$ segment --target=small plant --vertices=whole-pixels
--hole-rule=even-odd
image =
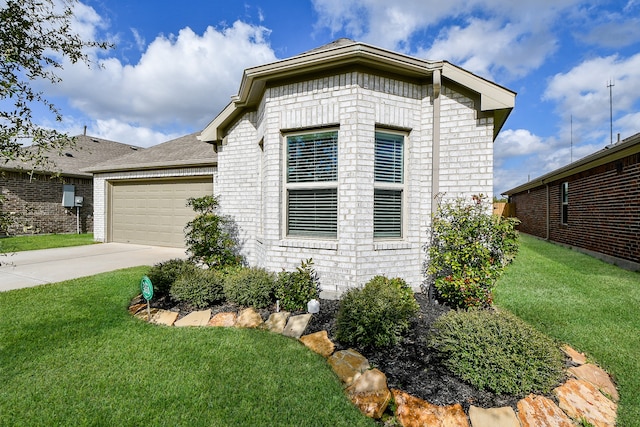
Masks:
[[[225,295],[228,300],[244,306],[251,306],[257,308],[262,308],[271,305],[275,300],[274,294],[275,288],[275,274],[263,269],[253,267],[251,268],[229,269],[225,275],[224,284],[224,291]]]
[[[302,262],[300,266],[294,272],[283,271],[278,274],[276,285],[275,296],[280,302],[283,309],[291,311],[301,310],[305,308],[309,300],[318,298],[320,291],[317,274],[314,269],[312,258]]]
[[[224,299],[223,284],[223,278],[221,273],[215,270],[192,267],[184,270],[171,287],[170,292],[171,297],[177,301],[185,302],[197,308],[203,308]]]
[[[430,346],[437,354],[442,363],[454,374],[482,390],[486,389],[498,394],[508,393],[520,396],[532,393],[548,394],[562,379],[564,374],[564,363],[562,354],[556,342],[508,312],[495,312],[491,310],[470,310],[468,311],[450,311],[435,322],[428,341]]]
[[[486,202],[486,197],[482,195],[474,195],[470,204],[461,199],[439,205],[438,214],[432,219],[431,240],[428,250],[427,271],[426,269],[428,291],[435,289],[438,299],[454,308],[488,307],[492,304],[493,290],[506,265],[514,258],[518,250],[517,241],[518,234],[515,228],[519,221],[514,218],[505,218],[491,214],[490,206]]]
[[[389,279],[383,276],[375,276],[362,288],[351,289],[344,294],[341,299],[337,317],[337,338],[342,342],[366,347],[371,346],[376,347],[391,346],[398,343],[403,333],[408,330],[410,319],[418,312],[419,308],[412,291],[405,281],[399,278]]]
[[[190,261],[177,258],[155,264],[149,271],[147,274],[153,285],[154,293],[157,297],[160,297],[168,295],[172,285],[185,269],[190,269],[195,268],[194,264]]]
[[[187,205],[193,208],[197,215],[192,221],[188,222],[185,228],[186,244],[190,259],[195,262],[201,262],[210,267],[223,267],[229,265],[241,265],[243,261],[240,251],[240,246],[237,226],[231,217],[217,214],[217,209],[219,205],[217,198],[211,195],[198,198],[188,198]]]

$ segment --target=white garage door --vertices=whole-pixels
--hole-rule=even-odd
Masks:
[[[184,247],[184,228],[187,222],[193,219],[195,214],[192,208],[186,206],[187,199],[191,197],[199,197],[213,194],[213,177],[204,177],[184,179],[162,179],[139,181],[115,181],[111,183],[110,190],[109,241],[175,247]]]

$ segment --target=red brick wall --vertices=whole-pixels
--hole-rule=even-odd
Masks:
[[[75,184],[75,195],[84,197],[83,207],[79,208],[80,220],[80,233],[93,232],[93,184],[92,179],[62,177],[58,178],[42,175],[35,175],[30,179],[29,174],[16,172],[1,172],[0,177],[0,193],[6,198],[0,207],[3,212],[15,213],[16,224],[9,229],[9,235],[31,234],[66,233],[76,233],[76,208],[65,208],[61,206],[63,189],[63,184]]]
[[[549,236],[550,240],[633,261],[640,262],[640,154],[635,154],[549,184],[550,217],[549,222],[550,227]],[[545,187],[539,187],[530,191],[512,196],[512,201],[516,203],[516,215],[522,222],[519,227],[521,231],[541,237],[546,238],[544,222],[546,213],[545,197],[546,191]],[[567,225],[561,224],[561,185],[563,181],[569,182],[568,220]]]

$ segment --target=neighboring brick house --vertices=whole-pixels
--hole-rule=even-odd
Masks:
[[[337,293],[362,284],[377,274],[402,277],[416,289],[423,280],[424,249],[438,193],[450,198],[480,193],[492,196],[493,176],[493,142],[514,106],[515,93],[444,61],[426,61],[342,38],[328,45],[291,58],[245,70],[238,94],[198,137],[215,145],[219,157],[215,193],[219,196],[222,212],[234,216],[241,232],[243,252],[250,264],[276,271],[295,268],[304,259],[313,258],[323,290]]]
[[[114,242],[144,244],[174,247],[184,247],[184,226],[196,215],[192,209],[186,206],[187,198],[213,194],[213,176],[216,169],[217,157],[210,144],[199,141],[194,133],[149,148],[87,169],[94,174],[94,239],[103,242]]]
[[[640,271],[640,133],[608,146],[593,154],[503,193],[509,196],[510,202],[515,204],[516,215],[521,222],[518,228],[521,232],[570,246],[626,268]]]
[[[7,230],[9,235],[61,233],[76,233],[79,229],[81,233],[93,232],[93,181],[92,174],[82,170],[88,166],[124,155],[142,148],[116,142],[84,135],[74,137],[75,142],[73,146],[65,148],[59,155],[56,153],[48,156],[49,164],[32,171],[29,164],[14,161],[0,162],[0,193],[5,199],[0,205],[0,210],[13,216],[13,225]],[[66,207],[62,205],[63,189],[66,184],[68,190],[73,190],[75,195],[83,198],[82,208]]]

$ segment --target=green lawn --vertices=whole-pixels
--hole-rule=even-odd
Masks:
[[[147,271],[145,266],[55,284],[0,293],[0,426],[59,425],[166,426],[374,426],[373,422],[360,414],[343,393],[340,382],[322,357],[310,351],[296,340],[263,331],[216,328],[171,328],[148,324],[133,318],[127,311],[128,301],[137,292],[140,278]]]
[[[547,334],[585,353],[612,374],[618,386],[621,398],[619,409],[618,426],[640,426],[640,273],[626,271],[575,251],[527,236],[522,234],[520,252],[499,282],[495,294],[496,304],[509,310]]]
[[[76,246],[94,244],[93,233],[86,234],[58,234],[36,235],[18,236],[12,237],[0,238],[0,253],[5,253],[44,249],[62,247]]]

